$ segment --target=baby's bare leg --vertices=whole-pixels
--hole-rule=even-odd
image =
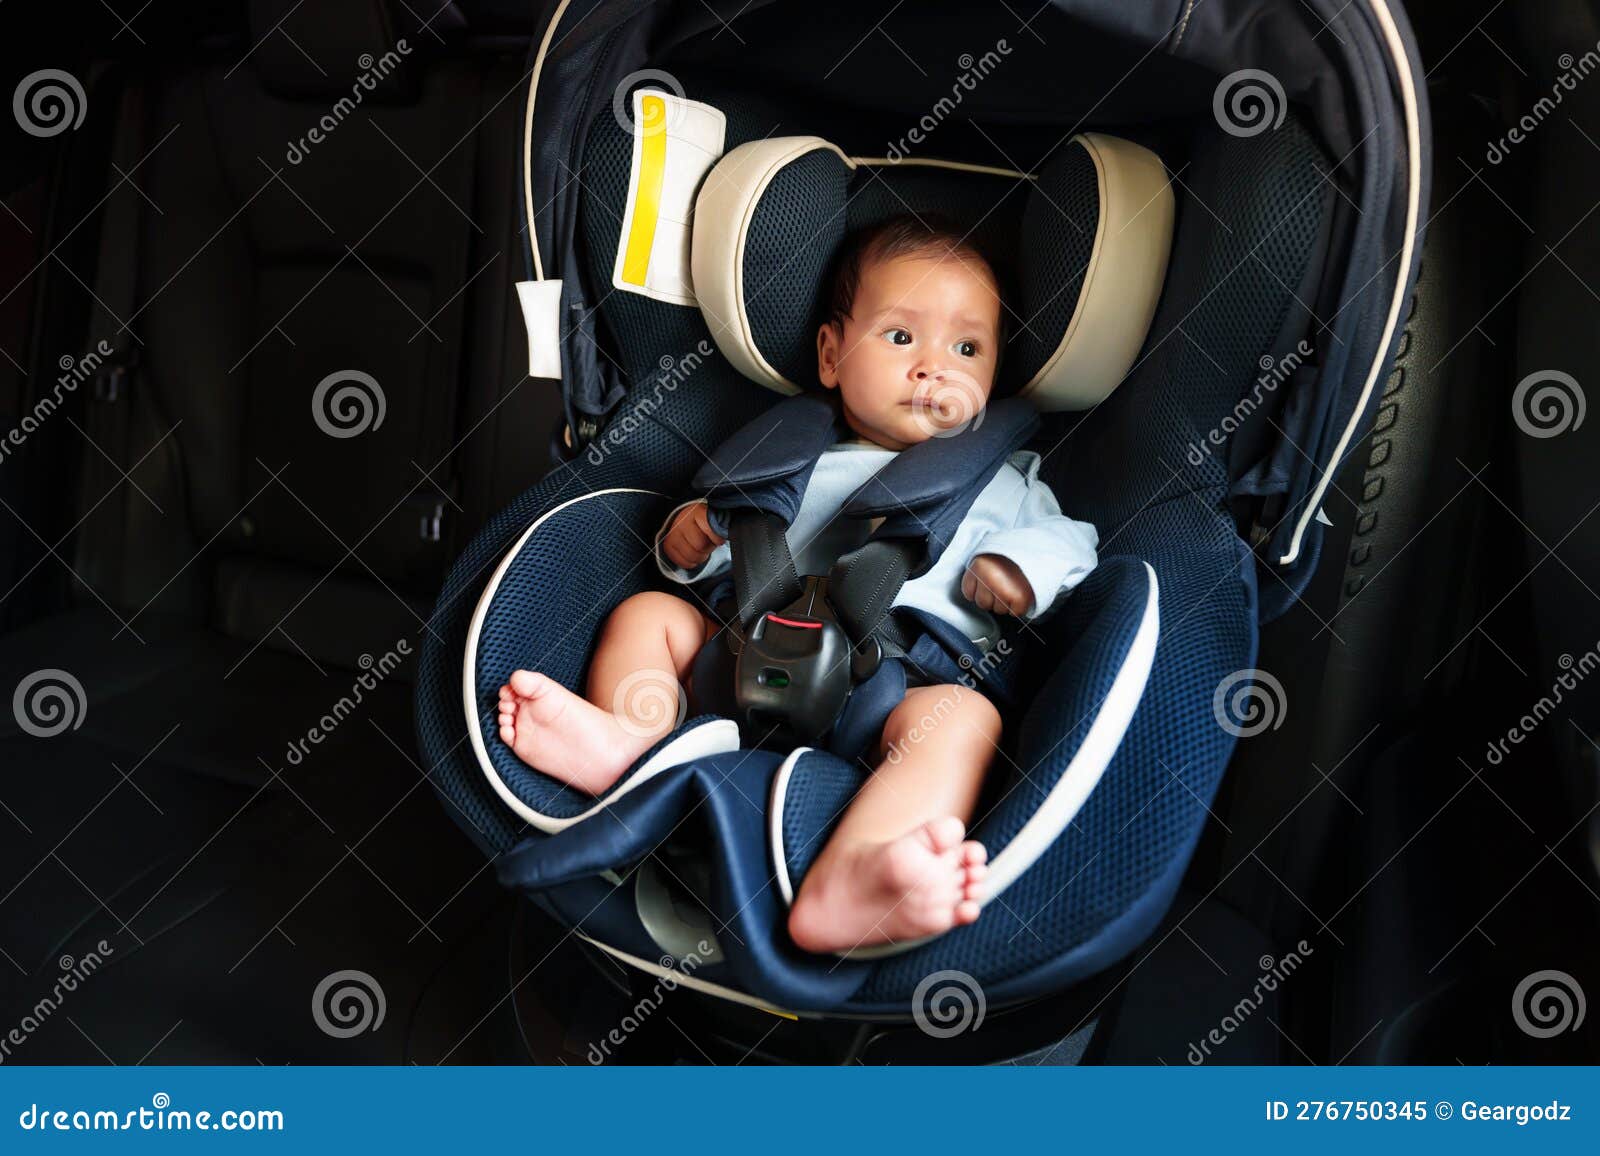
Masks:
[[[590,667],[586,696],[589,702],[626,715],[648,728],[650,712],[663,703],[670,705],[675,719],[681,694],[697,653],[718,624],[693,604],[671,594],[652,591],[634,595],[617,606],[605,623]]]
[[[1002,729],[995,705],[975,690],[953,684],[913,689],[889,717],[877,753],[880,763],[859,792],[803,882],[790,915],[789,930],[798,945],[811,951],[837,951],[936,934],[977,919],[986,854],[981,844],[962,840]]]
[[[678,724],[685,680],[700,646],[716,627],[694,605],[667,593],[647,592],[625,599],[608,617],[590,667],[586,700],[542,673],[516,670],[499,694],[499,736],[527,764],[595,796],[609,789],[637,758]]]

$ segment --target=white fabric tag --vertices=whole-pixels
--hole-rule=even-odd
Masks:
[[[517,282],[516,289],[528,337],[529,376],[561,380],[560,317],[562,280],[554,280]]]
[[[629,188],[612,280],[615,288],[679,305],[695,306],[690,257],[694,201],[703,180],[725,149],[725,114],[712,106],[653,89],[639,89],[632,94],[633,148]]]

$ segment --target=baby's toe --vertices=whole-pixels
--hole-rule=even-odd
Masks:
[[[507,723],[502,723],[499,727],[499,736],[502,742],[508,746],[513,744],[515,737],[515,732],[513,727]]]
[[[532,671],[524,670],[518,670],[511,675],[509,682],[510,690],[519,697],[532,697],[541,689],[544,676]]]
[[[978,903],[968,900],[960,903],[955,907],[954,920],[957,925],[969,924],[977,920],[981,910]]]
[[[962,861],[970,867],[986,864],[987,859],[987,851],[983,844],[976,841],[969,841],[962,845]]]
[[[965,832],[964,823],[954,815],[930,821],[926,827],[932,849],[940,854],[953,849],[959,844]]]

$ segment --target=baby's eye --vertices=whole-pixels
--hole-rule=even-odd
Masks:
[[[968,340],[964,340],[955,344],[954,349],[961,357],[972,358],[977,356],[979,351],[978,344],[974,341]]]
[[[883,332],[882,336],[893,345],[904,346],[912,344],[912,336],[909,331],[901,327],[893,327]]]

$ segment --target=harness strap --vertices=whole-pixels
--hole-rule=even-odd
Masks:
[[[839,558],[829,570],[829,599],[841,624],[852,641],[858,642],[877,636],[889,654],[906,652],[913,641],[890,614],[894,602],[922,551],[921,543],[908,539],[874,539]]]
[[[786,539],[786,526],[776,515],[748,510],[735,513],[731,520],[729,537],[735,597],[739,622],[747,630],[753,626],[756,618],[765,611],[789,605],[801,595],[803,586]]]

